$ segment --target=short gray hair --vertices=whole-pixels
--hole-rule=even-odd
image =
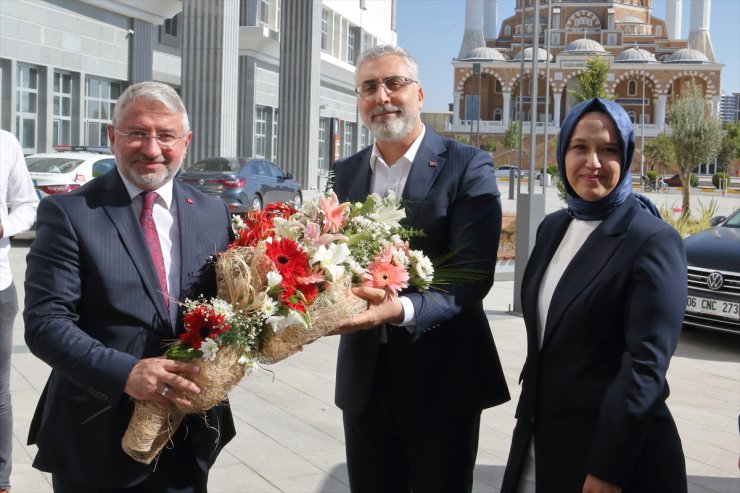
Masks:
[[[186,133],[190,131],[189,121],[186,109],[181,98],[171,86],[163,83],[152,81],[146,81],[131,85],[124,91],[117,101],[114,108],[112,116],[112,125],[116,126],[123,111],[127,106],[137,100],[144,100],[158,103],[165,107],[169,112],[182,114],[182,125]]]
[[[355,77],[356,77],[362,64],[366,63],[368,61],[385,56],[392,55],[398,56],[407,66],[413,79],[420,83],[419,78],[419,67],[418,63],[407,51],[400,47],[391,45],[379,45],[368,49],[360,54],[356,62],[356,66]]]

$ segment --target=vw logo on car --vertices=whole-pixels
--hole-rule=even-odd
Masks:
[[[722,288],[724,281],[723,277],[721,273],[715,271],[710,274],[707,278],[707,286],[711,289],[716,291]]]

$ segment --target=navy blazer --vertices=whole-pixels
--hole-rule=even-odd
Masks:
[[[682,239],[672,227],[642,209],[637,199],[631,196],[602,222],[590,235],[567,267],[554,292],[547,316],[542,345],[538,345],[538,293],[543,276],[572,219],[564,210],[548,215],[539,228],[535,246],[524,273],[521,292],[528,344],[528,355],[522,372],[523,386],[516,414],[517,423],[501,492],[514,492],[530,442],[534,435],[537,491],[580,491],[587,473],[632,491],[651,491],[640,487],[639,483],[679,473],[683,459],[677,432],[665,403],[669,393],[666,372],[680,333],[687,293],[687,268]],[[681,491],[670,487],[670,479],[661,480],[662,486],[654,491]],[[648,469],[651,474],[634,474]]]
[[[171,324],[154,267],[138,219],[132,211],[130,197],[116,169],[71,193],[46,197],[40,204],[37,217],[38,231],[28,255],[25,288],[25,341],[34,354],[52,367],[52,371],[36,410],[29,434],[29,443],[40,447],[33,466],[45,471],[59,473],[80,484],[93,484],[99,487],[125,487],[143,480],[156,466],[141,464],[128,457],[121,448],[121,441],[133,410],[133,401],[123,392],[129,373],[139,359],[162,355],[167,342],[183,329],[180,316],[174,329]],[[210,258],[227,247],[230,237],[230,217],[223,201],[207,196],[187,185],[175,181],[173,199],[177,205],[181,266],[180,297],[194,299],[198,294],[215,295],[215,276]],[[209,424],[221,430],[209,429],[200,416],[190,417],[182,424],[190,429],[188,438],[197,455],[212,464],[218,452],[234,435],[233,421],[228,407],[218,406],[208,413]]]
[[[411,168],[402,197],[407,216],[405,226],[424,231],[425,237],[411,238],[411,247],[425,252],[433,260],[454,251],[456,260],[464,267],[476,269],[485,274],[481,280],[449,285],[423,293],[408,291],[404,293],[414,305],[416,321],[409,367],[414,369],[406,383],[420,409],[408,411],[432,419],[441,415],[466,413],[503,403],[510,398],[482,302],[492,285],[501,227],[501,206],[490,156],[476,149],[442,137],[428,128]],[[367,404],[374,376],[379,340],[379,327],[341,336],[337,366],[336,405],[352,415],[361,414]],[[368,148],[335,164],[334,190],[341,201],[364,201],[370,192],[372,171],[369,164],[372,148]]]

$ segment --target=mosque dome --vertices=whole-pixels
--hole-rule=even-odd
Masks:
[[[601,44],[593,40],[585,38],[581,38],[574,41],[567,45],[563,51],[564,53],[571,54],[578,54],[591,53],[606,54],[607,52]]]
[[[548,56],[548,52],[542,48],[538,48],[538,61],[546,61]],[[532,61],[532,47],[524,48],[524,61]],[[517,61],[521,61],[522,57],[522,53],[521,51],[514,56],[513,60]],[[553,57],[550,57],[550,60],[553,61]]]
[[[644,24],[644,21],[634,16],[627,15],[618,21],[616,22],[619,23],[635,23]]]
[[[709,59],[700,51],[689,48],[684,48],[676,51],[669,56],[665,59],[665,63],[698,63],[709,62]]]
[[[637,47],[630,47],[622,52],[615,58],[615,62],[622,63],[630,63],[657,62],[657,61],[654,55],[648,51]]]
[[[479,47],[474,49],[463,58],[460,60],[469,61],[477,60],[494,61],[503,61],[507,60],[506,56],[497,50],[493,48],[487,47]]]

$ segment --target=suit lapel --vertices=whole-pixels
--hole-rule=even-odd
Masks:
[[[132,211],[131,200],[118,172],[114,171],[105,175],[97,180],[105,180],[100,190],[100,200],[106,213],[110,218],[112,223],[117,230],[124,248],[128,253],[143,282],[145,290],[156,307],[158,313],[163,321],[169,322],[169,317],[154,266],[139,223]]]
[[[444,141],[435,133],[431,129],[427,128],[422,142],[417,152],[409,173],[403,193],[403,200],[407,215],[407,223],[412,227],[415,223],[419,212],[430,190],[445,164],[446,158],[442,156],[446,151]]]
[[[372,171],[371,170],[369,161],[371,155],[372,147],[369,147],[355,155],[352,162],[348,162],[345,168],[352,174],[348,181],[347,196],[345,200],[352,202],[364,202],[370,192]]]
[[[559,322],[565,312],[579,295],[588,290],[590,285],[598,276],[624,240],[625,234],[636,211],[633,203],[629,200],[621,206],[603,221],[589,236],[567,267],[556,287],[550,304],[542,346],[543,351],[559,327]],[[554,249],[548,258],[552,258]]]

